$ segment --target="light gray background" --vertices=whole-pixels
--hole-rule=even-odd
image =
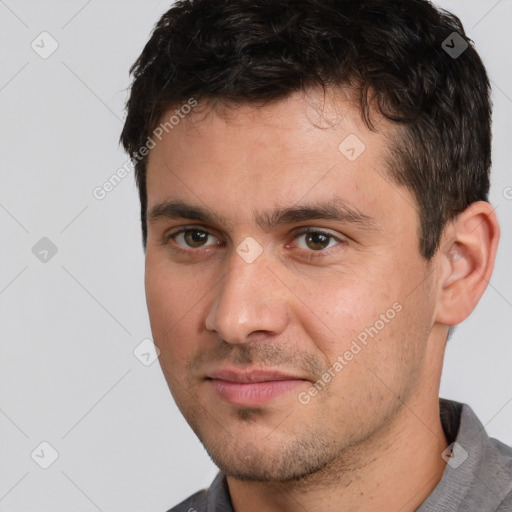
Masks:
[[[159,16],[170,6],[170,1],[39,1],[0,0],[0,173],[0,326],[1,332],[0,383],[0,510],[12,512],[164,511],[193,492],[208,485],[217,471],[173,403],[157,362],[145,367],[132,353],[142,340],[151,337],[143,287],[143,254],[140,238],[138,198],[132,173],[100,202],[91,193],[128,160],[118,145],[130,65],[139,54]],[[440,395],[471,404],[491,435],[512,445],[512,400],[510,324],[512,313],[512,199],[510,164],[512,123],[511,1],[452,0],[437,2],[460,16],[485,61],[494,85],[494,159],[491,203],[496,207],[503,231],[500,251],[491,285],[471,318],[458,328],[448,346]],[[60,456],[47,470],[41,468],[30,456],[43,440],[51,444]],[[50,33],[60,46],[49,58],[43,59],[30,47],[43,31]],[[44,264],[31,251],[40,238],[48,237],[59,251]],[[52,454],[44,446],[33,457],[41,463]]]

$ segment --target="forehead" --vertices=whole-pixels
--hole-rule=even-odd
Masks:
[[[176,136],[198,138],[205,142],[213,139],[218,144],[223,134],[233,140],[234,136],[245,137],[250,130],[254,144],[261,138],[270,147],[273,139],[280,144],[282,150],[289,149],[286,133],[296,138],[312,133],[319,139],[321,132],[339,137],[345,133],[358,135],[375,148],[383,149],[395,134],[397,127],[384,118],[374,104],[370,105],[370,113],[373,130],[369,129],[363,118],[359,104],[359,98],[354,90],[344,88],[328,89],[324,90],[316,87],[302,91],[295,92],[282,99],[259,103],[225,101],[217,99],[206,99],[199,102],[194,100],[195,107],[189,108],[190,100],[167,110],[162,116],[158,128],[161,134],[158,138],[171,139]],[[309,150],[309,145],[298,146],[292,143],[291,154]],[[261,137],[255,138],[259,131]]]
[[[290,206],[301,200],[316,201],[336,196],[349,206],[381,204],[381,209],[389,207],[390,194],[405,198],[411,207],[414,202],[405,189],[397,193],[398,185],[392,185],[388,173],[390,158],[390,145],[395,132],[389,122],[376,114],[372,118],[376,131],[370,130],[363,120],[356,102],[345,94],[326,94],[312,90],[306,94],[296,93],[284,99],[261,106],[248,104],[232,105],[201,103],[186,115],[182,115],[178,124],[164,131],[149,155],[147,169],[148,211],[164,200],[175,199],[201,204],[220,211],[257,211],[259,205]],[[162,124],[177,111],[173,108],[162,117]]]

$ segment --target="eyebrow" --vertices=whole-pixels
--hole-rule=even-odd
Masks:
[[[310,220],[334,220],[342,223],[355,224],[364,229],[375,229],[376,225],[375,219],[365,214],[354,207],[347,204],[337,198],[324,202],[318,202],[284,208],[278,208],[265,212],[254,214],[254,221],[261,229],[269,231],[280,225],[289,224]],[[232,224],[227,218],[209,209],[199,205],[189,204],[179,200],[169,200],[158,204],[151,208],[147,215],[148,222],[153,223],[163,219],[186,219],[208,223],[217,223],[228,227]]]

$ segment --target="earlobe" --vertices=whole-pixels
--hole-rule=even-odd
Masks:
[[[439,299],[436,317],[436,321],[444,325],[457,325],[467,318],[474,309],[484,292],[490,280],[494,265],[500,232],[498,222],[493,208],[489,203],[480,201],[472,204],[447,225],[443,238],[446,240],[442,245],[438,255],[438,262],[441,268],[439,286]]]

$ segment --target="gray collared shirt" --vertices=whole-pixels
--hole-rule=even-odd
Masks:
[[[448,463],[445,468],[442,478],[432,492],[416,512],[512,512],[512,448],[493,438],[489,438],[482,424],[469,406],[458,402],[440,399],[440,413],[443,429],[452,450],[445,453]],[[198,492],[167,512],[234,512],[225,475],[219,472],[209,488]]]

